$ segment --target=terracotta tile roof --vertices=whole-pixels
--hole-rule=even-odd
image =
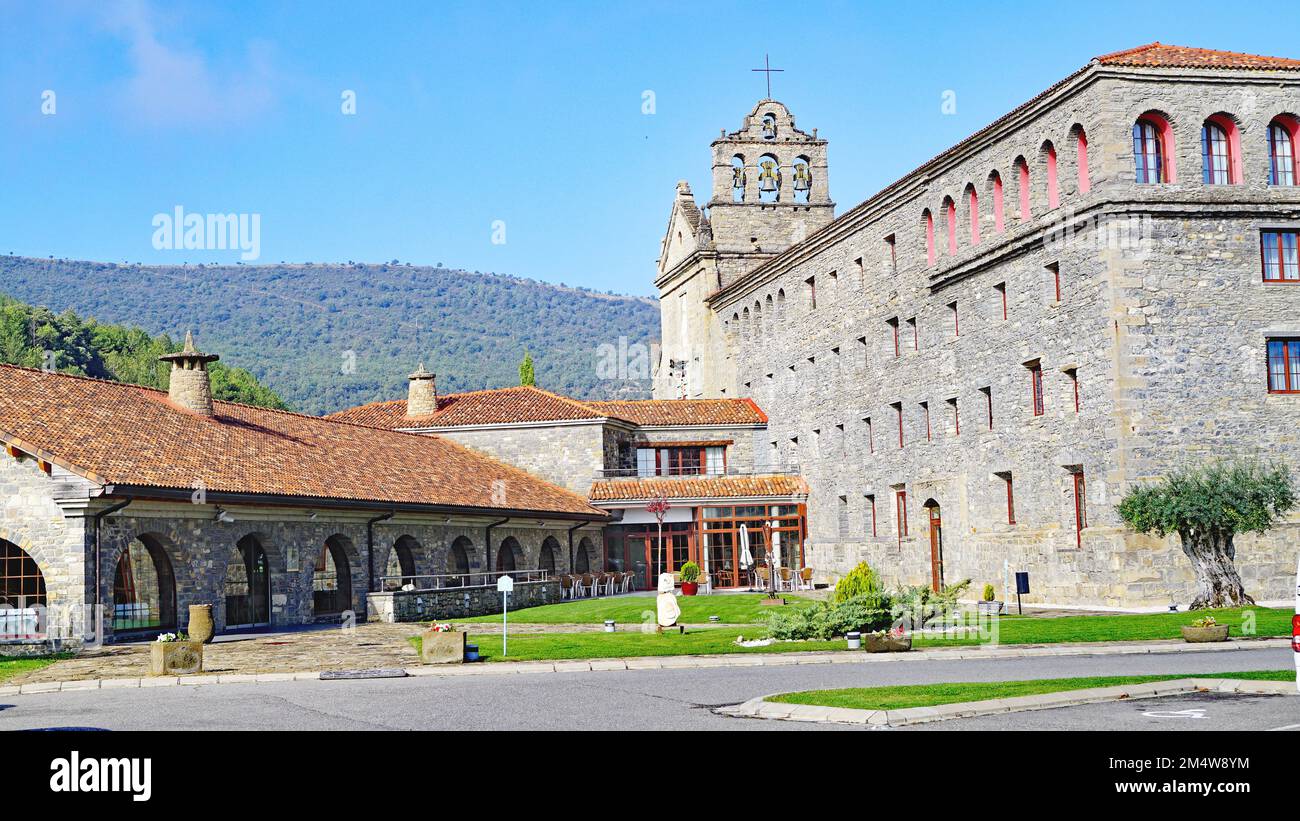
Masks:
[[[1154,42],[1149,44],[1105,55],[1095,58],[1097,62],[1108,65],[1148,67],[1264,70],[1300,70],[1300,60],[1171,45]]]
[[[0,438],[22,450],[101,483],[191,492],[200,480],[207,491],[378,503],[425,505],[587,515],[598,513],[584,498],[442,438],[387,431],[308,416],[218,401],[212,418],[188,412],[171,405],[165,392],[124,384],[0,365]],[[505,504],[493,500],[496,481],[504,481]]]
[[[646,500],[660,497],[669,498],[720,498],[804,496],[808,494],[808,487],[801,477],[794,475],[773,474],[762,475],[686,478],[607,479],[595,481],[588,495],[593,502],[607,501]]]
[[[749,399],[582,401],[529,386],[477,391],[439,397],[438,412],[413,419],[406,417],[406,400],[395,400],[364,405],[330,414],[327,419],[388,429],[601,419],[613,418],[641,425],[677,425],[754,424],[766,423],[768,417]]]
[[[453,394],[438,397],[438,412],[411,419],[406,417],[407,400],[395,400],[364,405],[330,414],[326,418],[388,429],[510,423],[599,419],[606,415],[581,402],[531,386],[514,387]]]
[[[734,424],[745,425],[767,423],[768,418],[751,399],[713,399],[699,400],[677,399],[667,400],[592,401],[585,403],[594,408],[633,422],[639,425],[658,426],[722,425]]]

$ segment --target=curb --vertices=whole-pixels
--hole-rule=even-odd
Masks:
[[[441,677],[543,673],[570,673],[678,669],[698,669],[825,664],[861,664],[927,661],[1017,659],[1038,657],[1226,652],[1244,650],[1290,648],[1289,638],[1270,638],[1199,644],[1183,643],[1129,643],[1064,645],[1002,646],[984,649],[978,647],[920,650],[905,653],[825,652],[749,653],[688,656],[658,656],[580,660],[531,661],[442,666],[436,665],[404,668],[408,677]],[[322,670],[287,673],[202,675],[178,677],[108,678],[0,686],[0,697],[58,692],[176,686],[201,686],[223,684],[258,684],[321,679]]]
[[[734,717],[890,727],[898,727],[957,718],[965,718],[1024,711],[1040,710],[1102,702],[1160,697],[1174,694],[1206,691],[1237,694],[1299,695],[1293,682],[1203,678],[1184,678],[1150,683],[1083,689],[1000,699],[994,699],[894,710],[875,710],[792,704],[766,701],[772,694],[752,699],[737,705],[715,709],[714,713]]]

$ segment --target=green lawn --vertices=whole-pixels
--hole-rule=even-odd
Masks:
[[[510,621],[521,623],[552,624],[598,624],[611,617],[621,625],[638,625],[644,622],[655,623],[655,598],[648,596],[621,596],[617,597],[578,600],[515,610],[509,613]],[[762,622],[769,608],[758,604],[765,594],[724,594],[708,596],[678,596],[677,600],[682,612],[681,623],[707,623],[709,615],[718,615],[721,623],[734,624],[754,624]],[[501,614],[455,619],[456,623],[501,622]],[[809,606],[811,601],[789,594],[783,594],[788,606]]]
[[[40,669],[63,659],[71,658],[73,654],[63,653],[49,656],[26,658],[0,658],[0,684],[4,684],[9,679],[20,674]]]
[[[1293,614],[1291,610],[1256,607],[1203,611],[1149,614],[1088,615],[1052,617],[1003,617],[999,622],[999,642],[1003,644],[1019,644],[1176,639],[1181,637],[1180,627],[1210,614],[1221,624],[1229,625],[1231,637],[1243,636],[1243,613],[1247,610],[1255,611],[1255,636],[1275,636],[1290,635],[1290,622]],[[916,643],[928,646],[978,645],[979,639],[959,639],[925,638]]]
[[[988,700],[1083,689],[1189,678],[1223,678],[1280,681],[1294,681],[1296,674],[1293,670],[1223,673],[1093,677],[1028,680],[1024,681],[951,683],[807,691],[781,694],[768,697],[767,701],[786,703],[871,710],[889,710]]]
[[[697,628],[685,634],[640,633],[640,611],[652,598],[617,598],[574,602],[522,610],[518,613],[540,613],[527,621],[544,617],[551,623],[581,623],[584,612],[588,621],[597,623],[610,616],[619,622],[618,633],[570,633],[520,634],[510,637],[508,660],[501,658],[501,635],[471,634],[468,641],[478,644],[485,661],[551,660],[740,653],[760,653],[847,650],[843,638],[826,641],[779,642],[763,647],[746,648],[734,645],[737,635],[761,639],[765,632],[761,624],[740,628]],[[1196,613],[1173,613],[1105,616],[1007,617],[1000,620],[999,642],[1006,645],[1109,641],[1132,641],[1180,638],[1179,627],[1205,615],[1204,610]],[[682,621],[707,620],[706,608],[720,611],[719,603],[727,601],[731,619],[746,617],[757,623],[761,617],[758,596],[679,597],[685,614]],[[1262,636],[1290,635],[1290,611],[1253,608],[1256,612],[1256,634]],[[980,644],[977,638],[918,637],[913,640],[915,649]],[[1211,611],[1220,622],[1231,625],[1233,635],[1240,635],[1241,610]],[[456,622],[472,629],[475,622],[500,620],[498,616]],[[809,601],[798,601],[794,606],[809,606]],[[618,615],[630,611],[632,618]],[[418,650],[418,637],[412,639]]]

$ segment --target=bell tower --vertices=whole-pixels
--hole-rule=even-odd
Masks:
[[[834,219],[834,204],[829,195],[827,172],[827,141],[797,128],[793,116],[782,102],[765,98],[745,118],[739,131],[724,132],[711,144],[713,192],[708,207],[715,246],[720,253],[771,256],[799,242]]]

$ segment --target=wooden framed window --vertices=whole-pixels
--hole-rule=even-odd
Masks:
[[[1073,494],[1076,523],[1076,546],[1082,548],[1082,530],[1087,527],[1086,499],[1086,485],[1083,471],[1080,469],[1072,474],[1073,482]]]
[[[1221,121],[1208,120],[1203,125],[1202,134],[1203,183],[1210,185],[1227,185],[1235,181],[1232,174],[1232,161],[1229,131]]]
[[[1027,366],[1030,372],[1031,382],[1031,397],[1033,412],[1033,416],[1040,416],[1045,414],[1043,380],[1041,363],[1036,362]]]
[[[1268,392],[1274,394],[1300,394],[1300,339],[1269,339],[1267,343]]]
[[[1297,133],[1300,129],[1300,121],[1284,115],[1273,120],[1268,129],[1269,167],[1269,186],[1295,186],[1297,177],[1297,158],[1295,147]]]
[[[874,494],[866,494],[864,498],[865,504],[864,503],[866,520],[864,524],[866,532],[873,538],[877,537],[876,502]]]
[[[1300,252],[1297,247],[1300,243],[1300,232],[1292,231],[1263,231],[1261,237],[1263,282],[1273,284],[1283,283],[1288,284],[1300,283]]]
[[[897,420],[898,440],[898,446],[901,450],[904,446],[902,402],[900,402],[890,404],[895,412]]]
[[[996,474],[1001,478],[1005,485],[1006,500],[1007,508],[1007,522],[1010,526],[1016,524],[1014,500],[1013,475],[1010,471]]]
[[[907,500],[906,491],[900,489],[895,492],[896,500],[896,509],[898,538],[900,548],[902,539],[908,537],[907,508]]]
[[[1005,282],[995,284],[994,288],[997,294],[1000,303],[1001,317],[1003,321],[1007,321],[1008,317],[1007,286]]]
[[[901,356],[901,350],[899,334],[899,321],[897,317],[887,320],[887,324],[891,330],[894,354],[896,358]]]
[[[1058,303],[1062,301],[1061,277],[1059,263],[1052,263],[1046,266],[1048,279],[1048,283],[1054,302]]]
[[[992,395],[991,386],[987,386],[979,390],[984,394],[986,399],[987,417],[987,425],[989,430],[992,430],[994,426],[994,421]]]
[[[1150,117],[1143,117],[1135,123],[1132,132],[1134,152],[1136,182],[1140,184],[1157,184],[1169,181],[1166,158],[1168,146],[1166,144],[1167,124]]]

